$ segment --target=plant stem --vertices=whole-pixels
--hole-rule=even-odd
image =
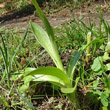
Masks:
[[[86,52],[86,62],[88,63],[90,59],[90,46],[88,46]],[[91,41],[91,32],[88,32],[87,37],[87,43],[88,45]]]
[[[76,92],[78,91],[74,91],[73,93],[69,94],[67,94],[68,97],[72,103],[72,105],[76,107],[77,110],[81,110],[81,109],[77,95],[77,93]]]

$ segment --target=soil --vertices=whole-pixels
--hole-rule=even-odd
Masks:
[[[110,18],[109,20],[110,14],[110,10],[105,8],[110,6],[109,4],[105,4],[105,3],[99,0],[94,3],[91,3],[91,5],[86,4],[88,3],[82,4],[82,9],[74,9],[70,10],[70,8],[66,6],[62,6],[60,10],[52,14],[48,14],[46,15],[52,26],[55,27],[59,26],[62,24],[67,22],[68,21],[72,20],[74,15],[79,19],[79,18],[83,18],[83,21],[87,24],[89,24],[90,21],[94,21],[98,26],[100,13],[97,12],[96,9],[101,8],[101,9],[104,13],[104,18],[108,20],[108,22],[110,22]],[[37,23],[42,26],[43,26],[42,22],[38,16],[36,16],[33,14],[34,8],[27,14],[23,14],[22,16],[21,12],[9,12],[4,15],[5,16],[1,15],[0,18],[0,27],[4,27],[10,29],[15,29],[15,28],[20,31],[24,31],[29,23],[29,21],[32,21]],[[39,103],[35,100],[33,100],[33,104],[36,108],[36,110],[52,110],[54,104],[54,109],[57,110],[74,110],[70,101],[66,100],[65,97],[61,98],[62,97],[46,97],[38,104]],[[93,106],[90,101],[90,104],[89,102],[82,92],[80,91],[83,91],[79,89],[79,92],[78,92],[80,100],[81,105],[85,106],[84,105],[84,103],[86,103],[85,108],[82,109],[85,110],[98,110],[100,103],[98,106],[94,106],[97,108],[91,107]],[[70,58],[70,54],[67,53],[67,55],[62,55],[62,59],[65,65],[63,66],[67,67],[66,62],[71,59],[67,59],[69,58]],[[45,65],[54,66],[54,65],[50,59]],[[44,59],[43,59],[44,61],[38,62],[39,66],[40,66],[44,65],[42,63],[46,60]],[[49,92],[50,94],[50,91],[46,91]],[[64,59],[65,57],[66,59]],[[87,104],[88,102],[88,106]],[[67,101],[64,101],[65,100]]]
[[[12,12],[6,13],[6,14],[5,16],[1,16],[0,19],[0,25],[1,23],[0,27],[3,27],[4,26],[9,29],[17,28],[19,30],[25,30],[30,21],[36,22],[37,23],[41,25],[42,27],[42,22],[40,18],[37,16],[32,13],[34,13],[34,9],[32,9],[32,11],[26,15],[26,14],[25,12],[22,16],[21,13],[22,12]],[[63,23],[69,21],[72,16],[72,14],[67,7],[62,7],[61,11],[62,10],[61,12],[60,10],[57,14],[57,12],[53,14],[49,14],[49,16],[47,13],[47,17],[53,27],[55,27],[61,25]]]
[[[74,14],[77,19],[83,18],[83,21],[87,24],[89,24],[90,21],[94,21],[97,25],[98,24],[100,20],[99,19],[100,13],[95,10],[97,10],[101,9],[104,13],[104,18],[108,20],[110,22],[109,18],[110,12],[110,3],[106,4],[102,1],[100,0],[94,3],[91,3],[91,5],[86,4],[88,3],[84,3],[83,2],[81,10],[80,8],[74,9],[69,9],[71,8],[67,6],[63,6],[58,10],[57,10],[52,14],[48,14],[46,15],[50,23],[53,27],[59,26],[64,23],[74,18]],[[29,23],[29,21],[32,21],[37,23],[41,25],[42,27],[42,22],[40,18],[39,17],[34,15],[34,10],[33,6],[30,6],[25,9],[31,8],[31,11],[25,10],[27,11],[20,10],[22,11],[16,12],[17,11],[7,12],[3,17],[3,14],[0,18],[0,25],[1,23],[0,27],[1,27],[5,26],[6,28],[13,29],[17,28],[19,30],[25,30],[27,26]]]

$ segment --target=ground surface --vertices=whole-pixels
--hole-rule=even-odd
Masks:
[[[82,8],[80,9],[71,9],[70,11],[70,8],[65,6],[63,6],[58,10],[57,10],[52,14],[47,15],[47,17],[53,27],[59,26],[60,25],[70,20],[71,18],[72,20],[75,14],[76,18],[83,18],[83,20],[87,25],[89,22],[89,20],[92,21],[96,22],[98,25],[100,13],[99,12],[100,10],[104,12],[104,17],[109,21],[110,21],[109,17],[110,13],[110,4],[105,4],[104,2],[100,1],[97,2],[93,3],[92,2],[90,6],[87,5],[87,3],[83,4],[82,3]],[[13,12],[8,12],[6,15],[5,13],[5,17],[3,16],[4,14],[1,15],[0,20],[0,27],[3,27],[4,26],[10,29],[17,28],[19,30],[25,30],[26,26],[28,25],[30,20],[39,24],[42,25],[42,23],[39,17],[38,17],[33,14],[27,15],[28,16],[24,15],[26,16],[17,15],[13,16]]]

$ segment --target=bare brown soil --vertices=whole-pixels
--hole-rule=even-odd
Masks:
[[[64,6],[63,6],[58,10],[57,10],[52,14],[47,14],[47,17],[53,27],[59,26],[64,23],[74,18],[74,14],[75,16],[75,17],[79,19],[82,18],[83,18],[83,21],[87,24],[89,24],[90,21],[92,21],[96,22],[97,25],[100,21],[99,19],[100,13],[98,11],[99,9],[103,11],[104,13],[104,18],[108,20],[109,22],[110,20],[109,21],[110,9],[110,3],[107,4],[99,0],[98,2],[92,3],[89,5],[86,4],[88,3],[83,3],[82,6],[82,8],[72,9],[70,11],[70,7]],[[5,16],[2,15],[0,18],[0,27],[6,26],[5,27],[10,29],[17,28],[19,30],[25,30],[27,26],[29,23],[29,21],[32,21],[37,23],[41,25],[42,27],[42,22],[39,17],[38,17],[33,14],[32,14],[34,9],[32,9],[31,12],[30,12],[27,14],[20,12],[19,13],[17,12],[9,12],[5,14]]]

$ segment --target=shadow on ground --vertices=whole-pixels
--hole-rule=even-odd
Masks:
[[[35,9],[33,5],[31,4],[28,5],[20,10],[18,11],[15,10],[10,13],[7,14],[1,17],[0,16],[0,21],[1,23],[5,21],[8,21],[16,18],[20,18],[24,17],[33,13]]]

